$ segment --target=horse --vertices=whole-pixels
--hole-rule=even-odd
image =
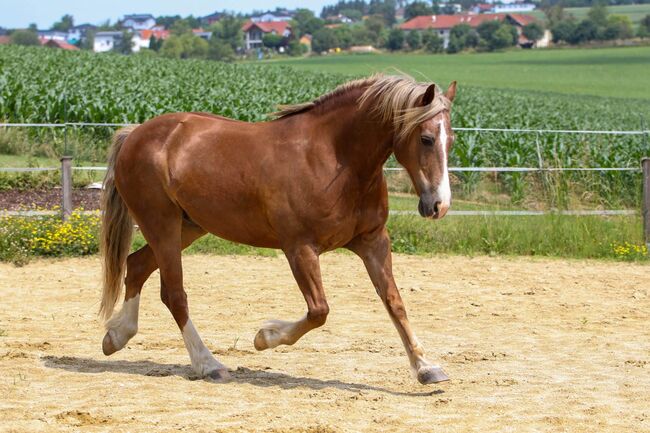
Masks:
[[[296,322],[276,320],[266,322],[254,337],[254,347],[259,351],[296,343],[304,334],[325,324],[329,309],[321,280],[319,255],[342,247],[358,254],[403,343],[414,374],[422,385],[449,380],[442,368],[428,361],[410,323],[392,273],[391,241],[386,226],[388,215],[388,192],[383,166],[392,153],[406,170],[419,197],[419,215],[434,220],[444,217],[452,202],[447,160],[454,140],[450,114],[457,87],[454,80],[444,93],[435,83],[419,83],[407,76],[376,75],[344,84],[311,102],[283,107],[269,121],[249,123],[205,113],[175,113],[161,115],[135,126],[125,128],[114,134],[102,196],[101,250],[103,257],[103,288],[99,313],[107,329],[101,347],[107,356],[123,348],[137,332],[140,294],[144,283],[156,269],[160,269],[161,298],[179,327],[194,371],[201,377],[217,381],[229,380],[229,370],[208,350],[190,319],[182,274],[181,251],[207,232],[235,243],[282,250],[306,302],[307,314]],[[148,244],[129,255],[135,222]],[[112,314],[124,284],[125,292],[121,311]]]

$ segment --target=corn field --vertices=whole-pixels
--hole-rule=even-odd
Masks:
[[[262,121],[280,104],[305,102],[332,89],[352,76],[297,71],[287,67],[268,64],[227,64],[204,61],[163,59],[141,55],[122,56],[7,46],[0,46],[0,121],[20,123],[100,122],[115,123],[137,123],[162,113],[180,111],[205,111],[247,121]],[[646,122],[650,117],[650,103],[644,100],[562,95],[549,93],[464,87],[460,82],[459,95],[454,105],[453,127],[625,130],[647,129]],[[581,134],[575,135],[459,132],[451,158],[452,166],[637,167],[641,157],[650,155],[648,136],[612,136]],[[514,204],[541,203],[543,207],[566,207],[578,203],[600,206],[638,206],[640,176],[633,172],[539,174],[510,173],[504,174],[456,173],[454,189],[466,198],[504,195]],[[61,155],[65,141],[76,158],[103,162],[109,137],[113,130],[105,127],[75,129],[68,132],[39,129],[28,130],[29,142],[48,143],[50,156]],[[0,136],[0,153],[49,153],[40,145],[22,150],[3,144]]]

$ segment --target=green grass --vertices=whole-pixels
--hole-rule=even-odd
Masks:
[[[280,65],[290,65],[297,69],[358,75],[367,75],[377,72],[394,72],[400,70],[424,81],[428,80],[446,84],[456,79],[460,86],[475,86],[493,88],[531,90],[576,95],[589,95],[650,100],[650,47],[630,47],[625,48],[569,49],[547,50],[517,50],[495,53],[448,55],[404,54],[334,55],[274,61],[269,63]]]
[[[609,217],[588,217],[550,215],[525,217],[463,216],[449,216],[439,221],[433,221],[410,215],[394,215],[389,218],[388,227],[392,239],[394,252],[411,254],[513,255],[630,260],[648,260],[648,255],[617,253],[614,248],[627,242],[636,245],[643,245],[641,219],[637,216]],[[208,235],[198,240],[186,250],[186,254],[251,255],[275,256],[282,253],[278,250],[262,249],[236,244]],[[134,249],[144,245],[142,237],[138,234],[134,242]]]

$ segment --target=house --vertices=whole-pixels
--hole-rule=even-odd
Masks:
[[[515,13],[528,12],[532,11],[536,9],[536,5],[532,3],[521,3],[517,2],[519,3],[501,4],[495,5],[491,8],[491,12],[496,13]]]
[[[121,31],[107,31],[105,32],[99,32],[95,34],[93,48],[94,52],[106,52],[111,51],[118,45],[121,40],[123,36]]]
[[[327,16],[325,19],[326,22],[332,23],[351,24],[355,22],[350,18],[346,16],[339,13],[340,14]]]
[[[478,15],[429,15],[416,17],[400,25],[401,29],[408,32],[413,31],[421,31],[430,29],[434,30],[443,41],[443,46],[446,50],[449,44],[450,32],[454,26],[462,24],[467,24],[474,28],[478,27],[481,23],[493,20],[506,21],[516,27],[521,39],[522,28],[527,25],[536,21],[534,17],[528,15],[514,14],[480,14]],[[545,46],[538,43],[535,46]]]
[[[192,33],[196,36],[197,36],[207,41],[209,41],[212,37],[213,32],[207,31],[206,32],[203,28],[200,28],[196,29],[192,29]]]
[[[39,30],[37,32],[39,39],[50,40],[62,41],[63,42],[67,41],[68,34],[66,32],[56,31],[43,31]]]
[[[142,30],[138,31],[134,33],[132,40],[133,44],[133,51],[138,52],[142,49],[149,49],[152,35],[156,40],[166,40],[170,35],[170,31],[162,29],[152,28],[154,29]]]
[[[11,43],[11,40],[9,36],[5,35],[1,35],[0,38],[0,45],[7,45]]]
[[[72,27],[68,32],[66,41],[71,44],[76,44],[84,40],[87,36],[88,32],[92,32],[96,31],[97,27],[91,24],[86,23]]]
[[[249,19],[254,23],[265,22],[275,22],[290,21],[296,13],[294,11],[284,10],[277,10],[274,12],[267,12],[259,15],[253,16]]]
[[[219,21],[224,15],[222,12],[213,12],[215,13],[200,18],[200,21],[206,25],[209,26]]]
[[[263,47],[263,36],[266,34],[276,34],[285,37],[289,37],[291,34],[291,27],[288,21],[254,22],[250,21],[241,26],[245,36],[245,49],[247,50]]]
[[[299,43],[304,46],[307,47],[307,52],[311,54],[312,48],[312,36],[308,34],[305,34],[300,38]]]
[[[121,23],[123,28],[127,28],[135,30],[146,30],[151,29],[156,25],[156,21],[152,14],[133,14],[131,15],[125,15]]]
[[[80,49],[76,46],[71,44],[66,41],[62,41],[53,39],[49,39],[39,38],[41,45],[51,48],[56,48],[65,50],[70,51],[75,51]]]

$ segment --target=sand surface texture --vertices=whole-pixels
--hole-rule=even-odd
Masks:
[[[233,371],[231,383],[219,384],[196,378],[175,322],[159,299],[158,273],[151,277],[142,294],[139,332],[121,352],[105,358],[100,350],[104,330],[96,318],[100,264],[97,258],[34,262],[21,269],[0,263],[0,431],[132,432],[184,431],[193,432],[503,432],[650,432],[650,268],[646,265],[600,262],[529,259],[395,256],[395,274],[413,326],[432,361],[440,363],[453,380],[438,386],[421,386],[412,378],[402,345],[358,258],[351,255],[333,254],[322,257],[323,277],[331,310],[326,326],[307,335],[294,346],[256,353],[251,340],[264,319],[300,319],[306,308],[284,258],[185,256],[185,283],[193,321],[210,350]]]

